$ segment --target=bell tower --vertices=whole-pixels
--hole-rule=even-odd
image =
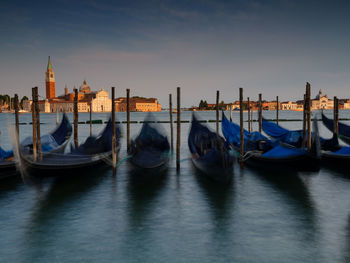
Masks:
[[[49,55],[48,61],[47,70],[45,74],[46,88],[46,99],[54,98],[55,96],[55,84],[54,71],[53,73],[50,57]]]

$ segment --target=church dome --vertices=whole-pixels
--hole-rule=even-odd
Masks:
[[[89,93],[91,92],[91,88],[90,87],[87,83],[85,79],[82,86],[81,84],[79,91],[85,93]]]

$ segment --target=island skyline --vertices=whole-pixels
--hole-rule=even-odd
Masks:
[[[281,100],[301,100],[306,81],[311,83],[313,98],[321,89],[331,97],[349,98],[350,66],[347,48],[350,42],[347,26],[350,22],[347,13],[350,5],[344,1],[329,2],[325,1],[292,2],[288,1],[201,1],[196,4],[169,1],[144,3],[140,0],[132,3],[101,1],[77,1],[73,3],[62,1],[52,1],[52,6],[48,6],[42,1],[31,3],[23,1],[2,3],[0,11],[2,24],[0,31],[3,37],[0,52],[2,59],[0,63],[1,93],[30,96],[32,87],[37,86],[44,96],[45,82],[43,76],[48,56],[51,55],[56,75],[56,89],[58,94],[64,94],[65,84],[71,89],[86,79],[94,89],[116,87],[116,93],[124,97],[126,89],[130,89],[132,95],[157,97],[162,105],[167,108],[169,93],[175,94],[176,87],[182,87],[182,105],[188,107],[198,104],[198,91],[204,100],[214,101],[216,90],[220,90],[222,98],[238,99],[238,87],[244,87],[244,96],[255,100],[260,92],[266,100],[273,100],[277,94]]]

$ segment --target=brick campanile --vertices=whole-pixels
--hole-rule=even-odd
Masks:
[[[54,73],[52,69],[51,61],[50,60],[50,56],[49,56],[47,68],[47,70],[45,74],[46,88],[46,97],[47,99],[54,98],[55,96],[55,82]]]

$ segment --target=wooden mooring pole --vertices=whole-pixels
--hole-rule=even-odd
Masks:
[[[216,133],[219,134],[219,90],[217,90],[216,95]]]
[[[126,97],[127,107],[126,111],[127,115],[127,139],[126,137],[127,141],[127,151],[129,154],[130,150],[130,89],[126,89],[126,93],[127,99]]]
[[[232,123],[232,102],[230,105],[230,120]]]
[[[240,112],[240,167],[243,168],[244,164],[243,158],[244,154],[244,138],[243,121],[243,88],[239,88],[239,94]]]
[[[310,83],[307,82],[306,85],[306,92],[307,110],[306,112],[307,116],[307,146],[308,150],[311,150],[311,107],[310,103],[311,93],[311,87]]]
[[[172,94],[169,94],[169,109],[170,125],[170,142],[171,150],[172,152],[174,148],[173,141],[173,118],[172,111],[173,113],[172,100]]]
[[[74,97],[74,116],[73,114],[74,122],[74,142],[75,148],[78,148],[78,143],[79,145],[78,138],[78,90],[76,89],[74,89],[75,96]]]
[[[37,146],[36,148],[37,141],[36,124],[36,117],[35,110],[36,112],[35,101],[35,88],[32,88],[32,103],[31,107],[32,111],[32,120],[33,138],[33,148],[32,146],[33,152],[33,160],[36,161],[37,161]]]
[[[16,139],[16,143],[18,146],[19,138],[19,105],[18,94],[15,94],[14,101],[15,118],[15,123]]]
[[[253,130],[253,114],[254,110],[252,106],[251,112],[250,123],[250,128],[251,128],[250,132],[254,131]]]
[[[334,125],[334,130],[333,132],[338,135],[339,133],[339,102],[336,96],[334,96],[334,112],[333,110],[334,116],[334,123],[333,127]]]
[[[112,89],[112,153],[113,171],[113,175],[116,176],[116,170],[117,158],[116,139],[116,132],[115,113],[115,105],[114,101],[115,97],[115,87],[110,88]]]
[[[181,128],[181,104],[180,106],[181,100],[180,96],[181,94],[180,87],[177,87],[177,132],[176,151],[176,170],[179,171],[180,169],[180,152]]]
[[[42,160],[42,156],[41,141],[40,124],[40,111],[38,101],[38,87],[35,87],[35,109],[36,121],[36,125],[37,143],[37,158],[38,160]]]
[[[262,131],[262,95],[260,92],[259,97],[259,117],[258,115],[259,121],[258,119],[259,123],[259,130],[260,134]]]
[[[89,114],[89,124],[90,132],[90,136],[92,136],[92,104],[90,101]],[[112,105],[115,103],[112,101],[113,104]]]
[[[251,132],[251,128],[250,117],[250,99],[251,98],[247,97],[248,109],[247,114],[248,112],[247,116],[248,114],[248,120],[247,118],[248,124],[248,132]]]
[[[56,106],[56,125],[58,125],[59,121],[59,115],[57,105]]]
[[[307,133],[306,128],[306,109],[307,105],[306,98],[306,94],[304,94],[303,109],[303,133],[302,148],[305,148],[306,142],[306,137]]]
[[[276,96],[276,123],[278,126],[279,122],[279,98],[280,97]]]

